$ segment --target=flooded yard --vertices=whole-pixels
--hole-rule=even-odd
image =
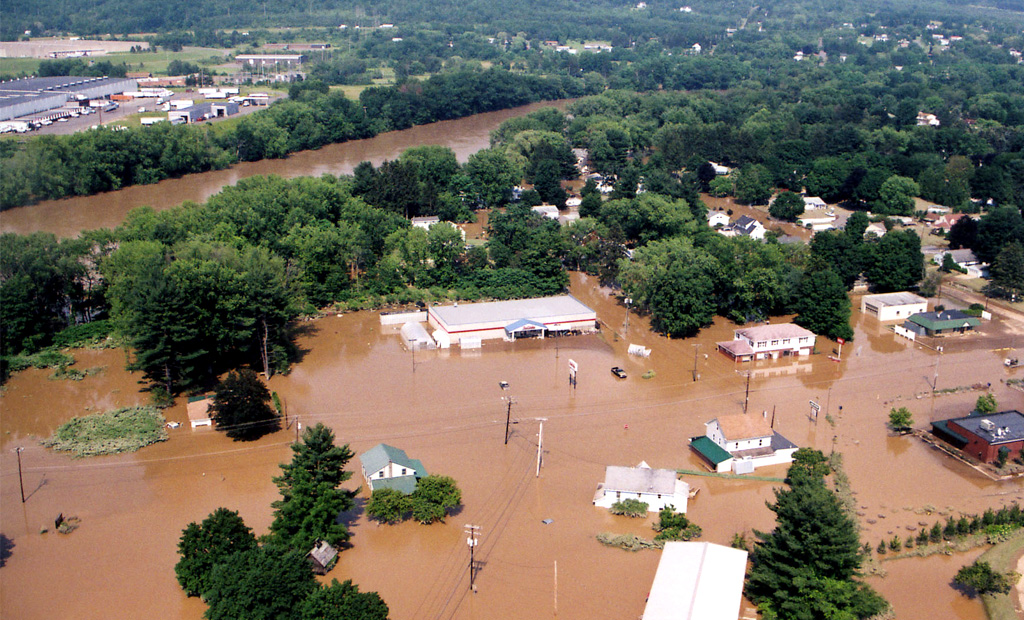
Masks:
[[[591,278],[573,273],[572,293],[596,310],[603,327],[597,335],[504,343],[487,340],[480,351],[405,351],[397,334],[380,326],[377,313],[363,312],[318,319],[298,344],[309,352],[289,375],[271,378],[270,386],[303,425],[324,421],[357,455],[382,441],[403,449],[431,472],[454,477],[463,491],[463,508],[444,524],[381,526],[355,514],[351,544],[327,578],[350,579],[385,598],[394,620],[539,618],[614,619],[640,616],[658,563],[658,551],[631,553],[602,546],[594,538],[600,532],[633,533],[650,538],[653,519],[629,520],[590,505],[606,465],[634,465],[645,459],[653,468],[705,469],[686,443],[717,415],[743,413],[775,418],[775,428],[797,445],[842,452],[861,516],[862,538],[871,545],[942,518],[925,510],[970,514],[1024,499],[1022,481],[994,482],[911,437],[890,437],[884,426],[891,406],[908,406],[919,429],[936,419],[965,415],[981,392],[971,391],[932,397],[929,386],[937,372],[939,389],[989,383],[1002,409],[1024,407],[1024,395],[999,381],[1023,373],[1004,369],[997,348],[1022,336],[1003,322],[942,355],[896,338],[872,320],[856,315],[856,339],[843,348],[841,363],[827,359],[835,345],[819,338],[817,355],[796,360],[737,365],[716,351],[714,342],[732,338],[733,325],[721,319],[695,339],[670,340],[652,333],[645,319],[627,311]],[[49,381],[48,371],[30,370],[12,377],[0,398],[0,532],[12,543],[0,576],[0,616],[18,619],[140,617],[199,619],[206,606],[185,596],[174,579],[177,540],[184,526],[222,506],[236,510],[261,535],[270,524],[277,464],[289,459],[294,427],[250,443],[234,443],[213,430],[189,430],[182,398],[166,415],[184,424],[166,441],[130,455],[77,460],[42,449],[37,441],[72,416],[146,401],[135,376],[123,371],[124,351],[76,352],[79,368],[105,366],[105,370],[80,382]],[[870,579],[903,618],[984,619],[983,607],[950,589],[951,576],[977,553],[886,562],[887,577]],[[687,515],[704,529],[703,540],[727,545],[735,533],[772,529],[775,515],[766,508],[777,482],[686,476],[698,493]],[[477,593],[470,592],[465,524],[479,525]],[[81,527],[68,536],[53,532],[53,519],[60,513],[81,517]],[[22,446],[26,504],[19,497],[16,446]],[[511,440],[503,445],[508,395],[513,398]],[[648,360],[626,355],[631,342],[653,349]],[[568,359],[579,363],[578,388],[568,386]],[[784,465],[757,470],[758,476],[783,477]],[[537,450],[543,422],[543,464],[537,477]],[[629,378],[620,381],[608,371],[614,365],[625,369]],[[809,400],[820,402],[821,416],[811,418]],[[346,486],[362,486],[358,472]]]

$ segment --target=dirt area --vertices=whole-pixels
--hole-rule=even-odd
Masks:
[[[700,469],[704,466],[686,445],[715,415],[743,412],[747,369],[751,374],[748,414],[775,416],[777,430],[799,445],[842,452],[863,521],[862,538],[873,546],[882,538],[909,534],[943,514],[974,513],[1024,499],[1021,482],[994,482],[911,437],[891,437],[884,427],[892,402],[908,406],[922,429],[932,420],[964,415],[978,395],[972,392],[918,399],[932,379],[938,356],[933,351],[901,341],[874,320],[856,316],[856,339],[845,347],[841,364],[828,359],[832,344],[819,340],[817,355],[798,360],[737,365],[715,351],[714,342],[731,338],[734,326],[720,319],[696,339],[670,340],[652,333],[646,320],[633,314],[625,325],[625,309],[590,277],[573,274],[572,293],[596,310],[605,328],[598,335],[507,343],[487,342],[482,350],[406,352],[393,328],[382,328],[375,312],[361,312],[316,320],[299,343],[305,355],[288,376],[275,376],[269,383],[303,424],[324,421],[358,454],[382,441],[402,448],[431,472],[453,476],[463,489],[464,507],[444,525],[378,526],[358,511],[352,518],[353,543],[327,578],[349,579],[384,596],[396,620],[427,618],[554,618],[554,563],[558,561],[558,618],[589,619],[639,617],[658,562],[658,552],[630,553],[601,546],[593,537],[602,531],[651,537],[650,520],[629,520],[590,505],[606,465],[633,465],[644,459],[654,467]],[[173,577],[177,541],[183,526],[221,506],[238,510],[258,534],[267,531],[276,490],[270,479],[287,457],[294,427],[252,443],[233,443],[214,430],[189,431],[183,403],[168,410],[167,418],[185,423],[167,441],[132,454],[78,461],[46,450],[36,442],[71,416],[145,401],[136,375],[123,371],[123,351],[76,352],[79,368],[105,366],[105,371],[79,382],[47,380],[48,371],[30,370],[13,377],[0,397],[0,529],[12,544],[0,584],[0,616],[26,619],[59,617],[107,618],[112,607],[127,617],[200,618],[205,605],[183,595]],[[870,579],[905,618],[983,619],[982,606],[948,587],[953,573],[974,558],[972,553],[882,563],[889,575]],[[687,515],[704,528],[703,539],[727,545],[734,533],[771,529],[774,515],[766,508],[776,482],[687,477],[698,492]],[[1002,407],[1022,407],[1022,395],[998,381],[1024,372],[1007,370],[985,340],[941,355],[939,387],[989,382]],[[469,593],[464,524],[481,525],[477,594]],[[70,535],[39,532],[60,513],[81,517],[81,527]],[[503,446],[506,405],[498,381],[508,381],[514,399],[512,440]],[[21,445],[27,503],[20,501],[15,448]],[[535,475],[540,418],[544,418],[543,468]],[[626,355],[630,342],[653,349],[648,360]],[[568,359],[579,363],[578,389],[568,389]],[[820,402],[824,416],[810,418],[808,400]],[[613,365],[625,368],[630,378],[619,381],[608,371]],[[783,465],[757,471],[764,476],[784,476]],[[381,571],[381,566],[404,566],[404,571]]]

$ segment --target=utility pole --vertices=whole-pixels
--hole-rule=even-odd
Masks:
[[[554,615],[557,616],[558,612],[558,577],[557,560],[554,560]]]
[[[298,416],[296,416],[295,421],[295,443],[297,444],[299,441],[299,432],[301,425],[298,420]]]
[[[511,409],[514,402],[511,396],[507,398],[507,415],[506,422],[505,437],[504,444],[507,446],[510,432],[510,421]]]
[[[701,343],[696,343],[694,346],[694,360],[693,377],[693,381],[696,382],[698,377],[698,354]]]
[[[543,430],[543,423],[544,419],[540,419],[539,436],[537,457],[536,472],[536,477],[540,478],[539,477],[540,468],[542,463],[542,458]]]
[[[15,449],[17,456],[18,464],[19,482],[21,494],[21,502],[24,504],[26,500],[24,490],[23,480],[22,473],[22,466],[21,459],[20,455],[23,450],[23,447],[18,447]]]
[[[749,391],[751,372],[747,370],[746,377],[746,386],[745,399],[743,411],[746,415],[749,401]]]
[[[468,524],[465,527],[465,532],[468,536],[467,543],[470,549],[471,555],[469,567],[470,583],[470,589],[474,592],[476,592],[475,583],[475,548],[478,543],[477,538],[480,528],[480,526]]]

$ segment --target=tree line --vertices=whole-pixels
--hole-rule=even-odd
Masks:
[[[377,87],[364,90],[358,102],[310,83],[296,89],[294,97],[242,118],[233,129],[219,130],[212,126],[173,126],[163,123],[119,133],[100,128],[66,136],[44,136],[29,138],[22,147],[13,142],[4,142],[0,149],[0,210],[27,204],[35,201],[114,190],[131,185],[153,183],[169,177],[228,167],[231,163],[283,157],[289,153],[370,136],[387,131],[545,100],[577,97],[587,93],[584,81],[563,76],[548,78],[513,74],[498,68],[480,72],[469,71],[432,77],[421,83],[406,83],[402,88]]]

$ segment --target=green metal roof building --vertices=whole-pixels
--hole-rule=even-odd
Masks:
[[[936,312],[921,313],[910,316],[904,326],[904,327],[921,335],[933,336],[951,333],[963,333],[979,327],[981,323],[979,319],[968,315],[958,310],[945,310]]]
[[[428,475],[424,466],[419,459],[411,459],[406,455],[405,451],[386,444],[379,444],[359,456],[363,474],[372,492],[381,488],[392,488],[407,494],[414,492],[418,479]]]

